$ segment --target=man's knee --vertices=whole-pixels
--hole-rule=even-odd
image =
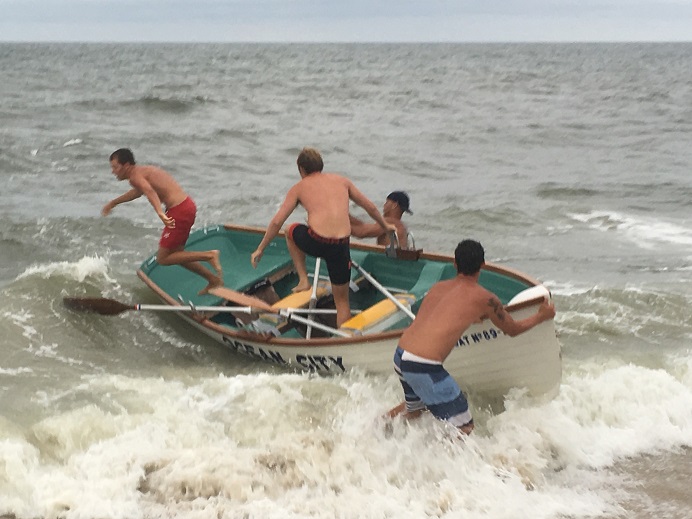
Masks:
[[[293,233],[296,228],[299,224],[295,223],[292,223],[291,225],[285,226],[283,230],[286,240],[290,242],[295,244],[295,239],[294,241]]]
[[[160,248],[157,253],[157,262],[161,265],[170,265],[173,263],[171,259],[171,254],[176,251],[165,248]]]
[[[169,265],[170,263],[168,255],[157,254],[157,263],[161,265]]]

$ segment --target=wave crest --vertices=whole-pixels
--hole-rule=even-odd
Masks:
[[[39,276],[45,279],[58,276],[82,282],[89,277],[103,277],[109,280],[108,271],[108,261],[104,258],[97,255],[93,256],[86,256],[75,262],[70,262],[66,261],[50,263],[45,265],[32,265],[19,275],[17,279],[21,279],[35,276]]]

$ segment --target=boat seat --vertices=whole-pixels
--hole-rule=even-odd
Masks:
[[[277,302],[273,303],[272,307],[277,310],[291,308],[306,308],[309,304],[310,299],[312,295],[312,290],[308,290],[290,294]],[[327,296],[331,294],[331,284],[329,280],[325,279],[319,279],[316,294],[317,299]],[[366,280],[362,276],[350,281],[350,289],[355,292],[359,290],[361,286]]]
[[[293,293],[276,302],[272,306],[273,309],[278,310],[290,308],[304,308],[308,306],[312,295],[312,289],[299,292]],[[331,293],[331,286],[329,281],[320,279],[317,284],[316,297],[318,299]]]
[[[434,284],[443,279],[454,277],[456,272],[452,264],[427,263],[423,267],[415,284],[410,289],[411,292],[420,296],[424,296]]]
[[[404,313],[390,299],[386,298],[361,312],[345,322],[341,328],[347,331],[357,334],[374,333],[385,329],[396,321],[400,320]],[[399,293],[395,295],[395,298],[410,309],[416,303],[417,299],[414,294],[406,293]]]

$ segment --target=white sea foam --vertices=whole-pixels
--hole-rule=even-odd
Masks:
[[[617,514],[622,491],[617,477],[608,474],[607,468],[624,457],[692,444],[692,389],[688,383],[663,371],[627,365],[612,367],[594,363],[566,376],[560,395],[553,401],[539,406],[517,390],[506,402],[507,411],[493,417],[477,409],[478,432],[462,443],[441,423],[427,417],[409,423],[396,419],[388,433],[380,415],[401,398],[396,380],[363,377],[319,378],[293,374],[220,376],[199,381],[189,386],[177,381],[109,376],[90,377],[73,391],[50,401],[55,410],[72,401],[71,410],[56,412],[32,428],[42,458],[31,444],[15,440],[0,442],[3,499],[0,514],[81,517],[167,517],[202,518],[246,516],[257,517],[453,517],[516,518],[593,517]]]
[[[77,138],[66,141],[63,145],[63,147],[67,147],[77,145],[82,143],[83,142],[82,139]]]
[[[18,279],[34,276],[39,276],[45,279],[55,276],[63,276],[81,282],[90,277],[102,277],[109,281],[113,281],[108,275],[108,262],[106,258],[96,255],[94,256],[86,256],[75,262],[70,262],[66,261],[50,263],[45,265],[32,265],[19,275]]]
[[[23,367],[12,369],[7,369],[0,367],[0,375],[3,375],[14,376],[22,374],[33,373],[33,371],[31,368]]]
[[[643,248],[651,249],[661,243],[667,243],[689,247],[692,246],[692,228],[679,223],[660,219],[640,216],[631,216],[612,211],[593,211],[586,213],[575,213],[568,215],[575,220],[587,224],[592,228],[603,232],[616,231],[621,232],[627,238]]]
[[[546,280],[544,284],[550,291],[552,295],[569,296],[581,295],[586,293],[594,287],[590,286],[579,286],[573,283],[563,281],[551,280]]]

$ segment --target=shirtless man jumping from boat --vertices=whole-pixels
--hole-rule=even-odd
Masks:
[[[306,254],[326,259],[337,315],[337,328],[351,317],[349,302],[350,258],[349,244],[351,229],[349,221],[349,201],[351,200],[364,209],[380,226],[384,232],[396,230],[395,226],[386,222],[376,206],[345,177],[332,173],[322,173],[323,161],[319,152],[313,148],[306,147],[298,155],[297,164],[301,179],[288,192],[281,206],[269,224],[261,242],[251,257],[252,266],[256,267],[269,243],[279,232],[286,220],[300,203],[307,212],[308,225],[294,224],[289,227],[286,233],[287,246],[300,280],[293,292],[309,290],[311,287],[306,268]]]
[[[537,314],[516,322],[505,309],[496,295],[481,286],[478,282],[481,268],[484,264],[484,249],[478,241],[465,240],[459,243],[455,251],[455,263],[458,273],[456,277],[435,284],[424,299],[414,321],[402,334],[394,356],[394,368],[400,379],[406,401],[388,412],[389,417],[393,417],[404,411],[407,418],[417,417],[426,409],[439,419],[447,421],[456,426],[463,433],[470,434],[474,427],[467,400],[454,379],[443,367],[444,362],[465,330],[474,323],[487,318],[504,333],[512,337],[527,331],[541,323],[554,317],[555,311],[553,304],[546,300],[540,305]]]
[[[148,165],[136,165],[133,154],[129,149],[121,148],[112,153],[109,159],[112,172],[119,181],[128,180],[132,188],[122,195],[108,202],[101,211],[103,216],[107,216],[115,206],[138,198],[145,195],[165,226],[160,239],[157,255],[157,262],[162,265],[179,265],[205,278],[208,284],[198,293],[205,294],[211,289],[223,285],[222,270],[218,250],[193,252],[183,250],[196,217],[196,207],[193,201],[173,178],[169,173],[157,167]],[[202,261],[208,262],[216,272],[214,273],[201,264]],[[166,207],[165,213],[162,204]]]

